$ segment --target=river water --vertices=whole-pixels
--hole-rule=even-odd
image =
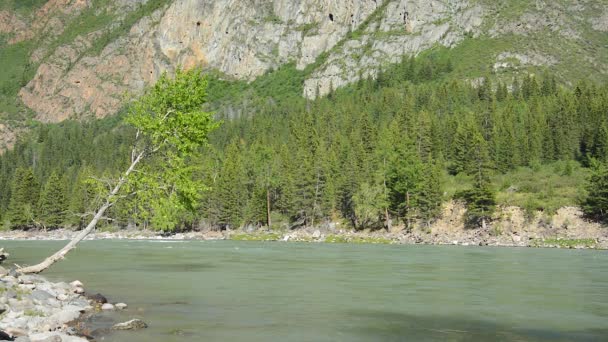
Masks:
[[[426,341],[608,341],[608,253],[604,251],[428,246],[309,244],[271,242],[129,241],[87,241],[45,275],[52,280],[81,280],[88,291],[101,292],[113,302],[123,301],[129,304],[127,312],[109,315],[114,320],[141,318],[149,324],[149,328],[138,332],[121,332],[105,337],[104,341]],[[1,245],[11,254],[11,261],[20,264],[34,263],[61,246],[63,242],[3,241]]]

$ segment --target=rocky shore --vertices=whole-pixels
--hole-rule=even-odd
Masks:
[[[77,280],[70,283],[62,282],[51,282],[39,275],[21,275],[13,270],[9,272],[0,265],[0,340],[24,342],[86,342],[98,333],[87,329],[87,322],[98,312],[102,310],[122,310],[128,306],[123,303],[111,304],[100,294],[91,295],[86,293],[83,284]],[[138,320],[134,320],[117,324],[111,328],[105,329],[104,333],[111,329],[124,330],[145,328],[146,324]]]
[[[463,220],[465,209],[456,203],[448,203],[440,219],[428,226],[421,225],[408,230],[401,226],[394,227],[391,231],[381,230],[369,230],[355,231],[338,222],[326,223],[319,226],[294,229],[287,228],[270,230],[264,228],[246,227],[242,229],[222,231],[211,230],[169,233],[147,230],[119,230],[111,232],[93,231],[86,240],[119,239],[142,240],[230,240],[253,241],[315,242],[328,243],[352,243],[449,245],[470,246],[523,247],[567,248],[582,249],[608,249],[608,228],[596,223],[586,221],[578,208],[566,207],[559,210],[553,215],[548,217],[539,212],[534,218],[527,218],[522,210],[516,207],[501,208],[494,220],[486,228],[468,229],[464,227]],[[38,230],[24,231],[0,231],[0,240],[69,240],[79,232],[66,229],[45,231]]]

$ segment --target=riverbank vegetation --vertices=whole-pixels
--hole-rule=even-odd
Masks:
[[[582,82],[570,87],[561,86],[549,73],[541,76],[526,75],[510,80],[493,82],[492,74],[475,81],[450,78],[453,66],[448,54],[438,53],[404,60],[384,71],[375,79],[362,80],[314,101],[300,98],[302,88],[301,73],[289,65],[248,85],[240,82],[224,81],[212,76],[209,86],[209,107],[225,124],[210,136],[211,145],[204,148],[200,157],[189,161],[196,179],[209,188],[201,188],[195,214],[185,213],[169,225],[155,226],[150,220],[159,210],[136,200],[123,202],[110,209],[108,224],[123,227],[192,229],[203,226],[234,229],[245,225],[295,228],[320,224],[329,221],[343,221],[356,229],[379,229],[397,225],[428,225],[439,215],[441,204],[451,198],[467,202],[469,227],[473,228],[486,225],[496,205],[518,205],[532,213],[538,210],[553,212],[562,206],[588,204],[582,207],[595,219],[602,220],[605,210],[601,201],[585,202],[587,192],[597,186],[585,186],[588,175],[597,173],[608,158],[608,87]],[[114,176],[127,165],[134,132],[123,124],[120,115],[110,119],[80,123],[69,121],[60,124],[40,125],[0,158],[0,209],[4,228],[28,228],[46,221],[45,227],[63,226],[82,227],[82,213],[94,207],[104,180]],[[65,200],[52,201],[44,200],[42,194],[56,193],[60,188]]]

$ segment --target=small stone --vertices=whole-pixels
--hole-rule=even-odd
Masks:
[[[132,320],[125,322],[116,324],[111,328],[114,330],[136,330],[140,329],[147,328],[147,324],[141,320],[137,319],[132,319]]]
[[[74,293],[79,294],[84,294],[85,291],[84,290],[82,287],[75,287],[73,290]]]
[[[101,306],[102,311],[103,310],[114,310],[115,308],[116,307],[112,304],[110,303],[106,303]]]
[[[68,296],[64,294],[59,294],[56,298],[60,301],[66,301],[68,298]]]
[[[118,303],[114,305],[116,306],[115,307],[120,310],[123,310],[127,308],[127,304],[125,303]]]
[[[84,287],[83,283],[78,280],[76,280],[72,282],[71,281],[70,286],[75,287]]]
[[[321,233],[320,230],[315,230],[312,235],[313,238],[317,239],[321,237]]]

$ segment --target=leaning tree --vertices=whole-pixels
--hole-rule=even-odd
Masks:
[[[212,114],[203,110],[202,106],[206,101],[206,92],[207,82],[198,69],[186,71],[178,69],[173,79],[165,74],[139,98],[130,104],[126,122],[136,128],[136,135],[130,158],[130,165],[111,186],[89,224],[64,247],[38,264],[19,268],[20,273],[40,273],[61,259],[91,232],[103,217],[105,212],[121,200],[133,196],[139,201],[147,201],[158,213],[158,224],[168,226],[175,223],[171,216],[175,208],[193,209],[200,192],[204,187],[192,178],[193,169],[187,163],[206,143],[209,132],[218,127],[220,123],[213,120]]]

